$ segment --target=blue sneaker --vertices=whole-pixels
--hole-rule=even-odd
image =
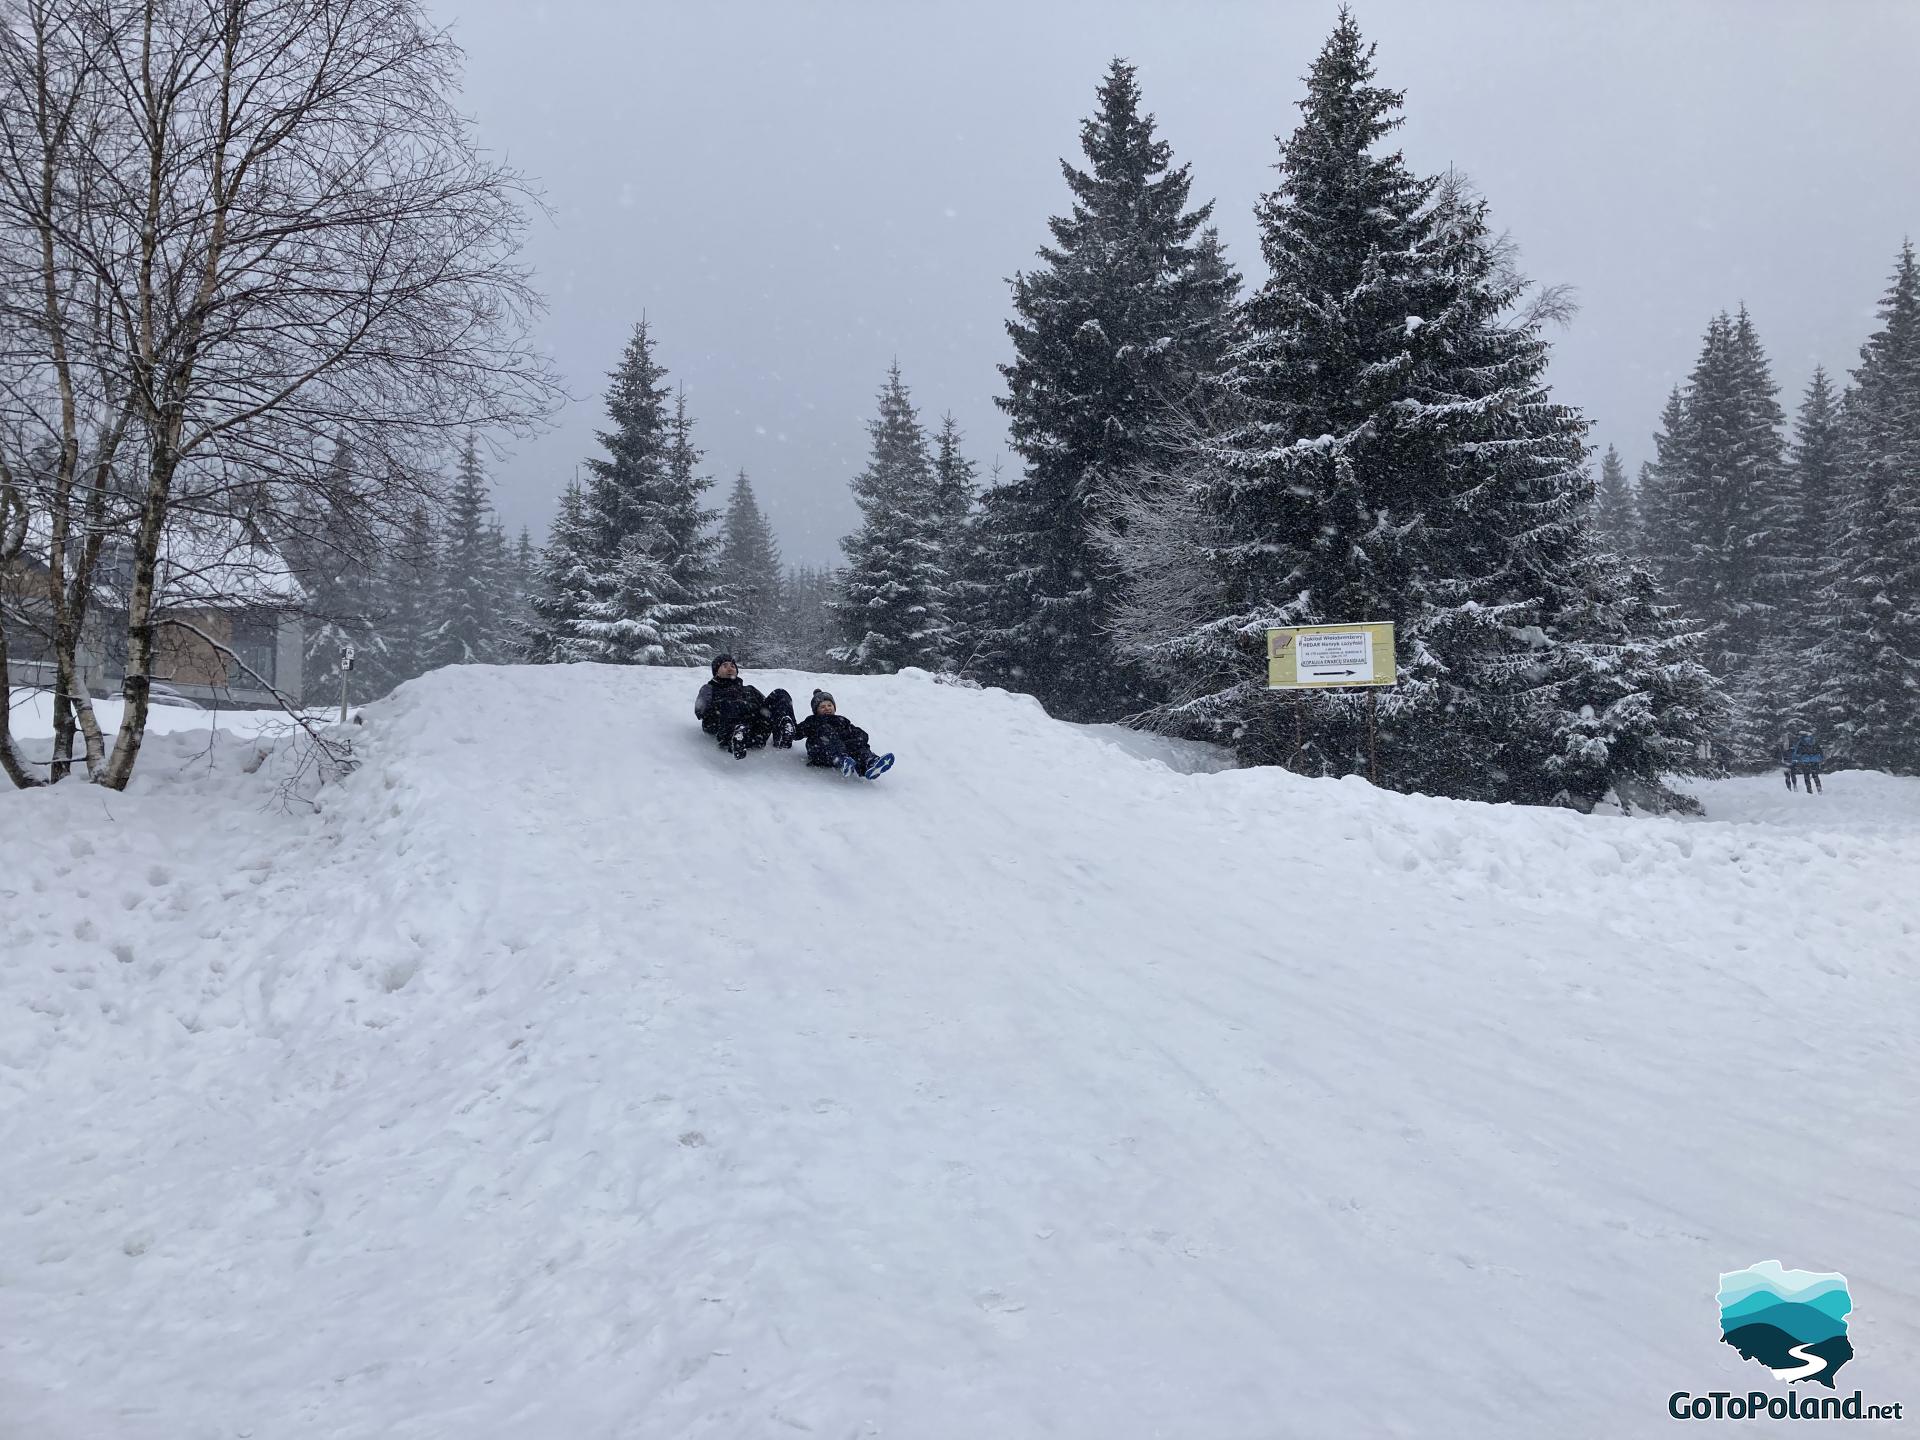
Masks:
[[[835,762],[836,767],[843,776],[850,778],[856,775],[857,767],[855,760],[850,755],[840,755]]]
[[[884,755],[876,756],[871,759],[862,773],[867,780],[875,780],[891,768],[894,762],[894,756],[889,753]]]

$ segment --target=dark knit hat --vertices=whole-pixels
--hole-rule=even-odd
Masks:
[[[837,704],[832,694],[822,689],[816,689],[812,693],[810,708],[811,713],[817,713],[820,705],[823,701]]]
[[[738,669],[737,662],[731,654],[723,653],[714,657],[711,662],[710,669],[712,675],[717,677],[719,668],[723,663],[733,663]]]

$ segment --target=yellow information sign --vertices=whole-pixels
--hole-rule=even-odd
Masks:
[[[1393,686],[1396,682],[1394,622],[1363,622],[1359,623],[1269,629],[1268,634],[1268,687],[1282,689]]]

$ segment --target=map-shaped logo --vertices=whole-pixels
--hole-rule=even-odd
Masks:
[[[1773,1371],[1775,1377],[1791,1381],[1813,1380],[1833,1389],[1836,1372],[1854,1355],[1847,1333],[1847,1317],[1853,1306],[1844,1275],[1784,1269],[1777,1260],[1766,1260],[1741,1271],[1721,1274],[1718,1296],[1723,1342]]]

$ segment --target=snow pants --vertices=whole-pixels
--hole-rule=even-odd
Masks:
[[[807,764],[815,766],[834,767],[842,755],[851,756],[858,768],[863,771],[874,757],[870,744],[863,738],[843,738],[837,731],[829,730],[823,734],[811,736],[806,741]]]
[[[1818,763],[1812,764],[1800,764],[1795,767],[1804,785],[1805,790],[1809,794],[1815,793],[1821,790],[1820,772]]]
[[[720,744],[726,745],[734,727],[741,724],[748,725],[749,744],[756,747],[763,746],[773,733],[780,718],[790,721],[794,718],[791,698],[785,689],[777,689],[757,703],[749,697],[730,697],[716,701],[702,721],[703,731],[717,736]]]

